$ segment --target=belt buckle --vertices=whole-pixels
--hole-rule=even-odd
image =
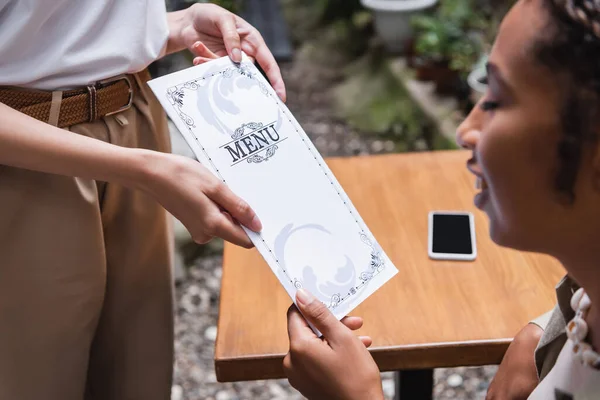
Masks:
[[[129,96],[128,103],[124,106],[115,111],[107,113],[103,116],[108,116],[120,113],[125,111],[131,108],[133,100],[133,88],[132,83],[128,75],[121,75],[115,77],[106,79],[98,82],[97,84],[100,88],[105,87],[111,84],[116,83],[122,80],[127,83],[129,92]]]

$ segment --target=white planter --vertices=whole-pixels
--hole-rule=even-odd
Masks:
[[[487,76],[486,68],[485,64],[487,60],[487,56],[483,56],[474,67],[467,79],[468,84],[471,90],[471,99],[475,104],[482,98],[485,93],[487,89],[487,85],[481,81]]]
[[[412,16],[436,4],[438,0],[360,0],[364,7],[372,10],[374,14],[376,31],[381,38],[388,49],[393,52],[404,52],[407,42],[413,37],[413,31],[410,24],[410,20]]]

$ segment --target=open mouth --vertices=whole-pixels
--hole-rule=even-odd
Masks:
[[[467,169],[476,176],[475,188],[481,191],[475,196],[474,202],[476,207],[482,210],[486,203],[489,199],[489,193],[488,184],[484,177],[480,166],[478,165],[476,156],[474,155],[467,163]]]

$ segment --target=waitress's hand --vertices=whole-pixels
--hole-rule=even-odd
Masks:
[[[241,50],[252,59],[256,60],[268,77],[274,89],[282,100],[286,101],[286,91],[279,67],[272,54],[258,30],[240,17],[214,4],[194,4],[186,10],[170,13],[168,17],[170,33],[166,51],[167,54],[187,48],[198,57],[203,57],[198,51],[198,42],[202,43],[213,53],[220,58],[228,54],[234,62],[240,62],[242,58]]]
[[[296,302],[301,313],[293,305],[288,312],[288,330],[291,349],[284,359],[284,369],[291,385],[309,399],[342,399],[346,400],[359,399],[379,400],[384,398],[378,368],[366,347],[372,343],[369,337],[356,337],[351,331],[359,328],[362,323],[356,324],[347,319],[340,323],[325,305],[303,289],[297,292]],[[303,315],[323,334],[323,338],[317,337],[307,323]]]
[[[214,237],[219,237],[234,244],[247,248],[253,247],[253,243],[242,228],[240,224],[255,232],[261,232],[262,225],[258,217],[249,204],[236,195],[221,181],[197,161],[178,155],[140,150],[144,155],[143,164],[146,171],[141,179],[135,180],[134,187],[141,189],[156,199],[163,207],[184,224],[195,242],[201,244],[206,243]]]

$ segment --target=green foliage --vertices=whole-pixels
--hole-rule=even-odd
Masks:
[[[418,16],[413,19],[413,25],[417,32],[417,36],[415,44],[415,49],[418,54],[434,61],[443,61],[448,59],[451,55],[452,44],[461,39],[462,32],[461,28],[450,22],[442,20],[433,16]]]
[[[336,115],[347,122],[356,129],[365,133],[376,134],[385,139],[390,139],[396,142],[396,151],[413,151],[419,148],[419,142],[425,142],[428,148],[433,149],[435,145],[446,147],[443,143],[434,140],[437,135],[433,126],[416,105],[408,93],[392,72],[387,62],[376,55],[371,54],[352,64],[345,72],[347,79],[334,89],[334,100]]]
[[[241,5],[239,1],[233,0],[213,0],[212,2],[216,4],[233,12],[238,12],[238,10]]]
[[[293,38],[296,43],[301,43],[307,40],[320,36],[322,29],[326,28],[333,24],[344,24],[355,33],[360,33],[363,38],[369,34],[365,31],[370,28],[372,16],[362,7],[359,0],[281,0],[283,11],[287,21],[293,28],[291,31]]]
[[[451,52],[449,68],[458,71],[464,75],[469,73],[474,63],[480,56],[482,48],[477,40],[467,38],[464,40],[455,42],[450,46]]]
[[[196,3],[212,3],[220,6],[226,9],[235,13],[239,13],[243,4],[243,0],[183,0],[191,4]]]
[[[322,0],[281,0],[282,7],[285,18],[290,26],[294,28],[290,30],[293,40],[298,44],[314,37],[317,30],[321,26],[325,11],[324,6],[325,2]]]
[[[396,142],[396,151],[408,151],[421,150],[425,147],[429,149],[452,148],[453,144],[439,134],[436,127],[414,102],[410,95],[391,70],[383,47],[376,41],[369,40],[373,37],[373,16],[371,12],[363,9],[359,0],[281,0],[285,16],[291,28],[291,32],[298,47],[295,58],[296,62],[304,62],[316,64],[324,64],[329,68],[339,71],[344,67],[342,76],[334,79],[341,78],[341,83],[332,90],[335,116],[343,120],[357,130],[369,134],[374,134],[383,139],[390,139]],[[456,10],[448,10],[453,14],[461,14]]]
[[[477,60],[483,50],[483,40],[481,32],[487,25],[487,20],[482,13],[478,12],[473,0],[443,0],[433,13],[416,16],[411,20],[416,33],[415,50],[418,55],[435,62],[447,62],[450,68],[464,74],[468,73],[471,67]]]
[[[332,0],[281,0],[284,14],[289,25],[292,38],[297,48],[296,54],[308,57],[313,62],[331,65],[344,65],[353,60],[367,51],[368,43],[373,34],[372,14],[357,6],[358,2],[344,0],[340,2]],[[346,5],[338,7],[342,3]]]

